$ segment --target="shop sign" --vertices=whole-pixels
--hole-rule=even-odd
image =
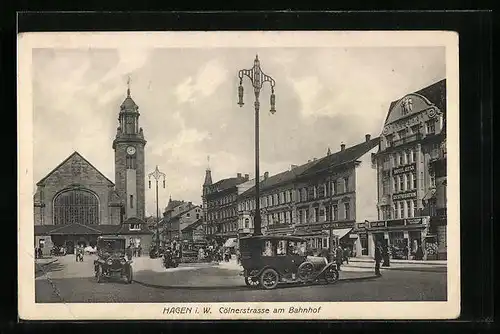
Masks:
[[[398,220],[393,220],[387,221],[387,225],[388,227],[399,226],[405,225],[405,223],[403,219],[396,219]]]
[[[393,175],[396,175],[409,172],[412,172],[416,170],[416,164],[414,163],[407,165],[393,169]]]
[[[417,192],[418,191],[414,190],[413,191],[401,193],[395,194],[392,197],[393,201],[408,199],[416,198],[417,196]]]
[[[406,223],[409,224],[422,224],[423,222],[422,223],[422,218],[413,218],[409,219],[406,219]]]
[[[370,225],[371,228],[378,227],[385,227],[385,221],[379,221],[377,222],[371,222]]]

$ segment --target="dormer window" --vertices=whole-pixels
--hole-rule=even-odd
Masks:
[[[141,229],[141,228],[140,224],[130,224],[129,226],[129,230],[132,231],[140,231]]]

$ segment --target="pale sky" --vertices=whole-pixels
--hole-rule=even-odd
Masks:
[[[315,157],[324,157],[329,146],[335,153],[343,141],[348,147],[363,141],[365,134],[379,135],[391,101],[445,78],[445,47],[419,48],[299,48],[125,49],[33,49],[34,164],[34,184],[74,151],[78,151],[106,176],[114,182],[114,153],[111,145],[117,130],[119,106],[126,96],[127,76],[131,77],[131,95],[138,105],[141,115],[139,120],[146,139],[146,173],[152,172],[157,164],[167,176],[166,189],[159,189],[160,207],[165,206],[170,196],[199,204],[208,155],[214,181],[241,173],[254,175],[254,97],[249,80],[244,78],[245,96],[243,109],[237,105],[238,70],[251,68],[258,52],[262,70],[276,80],[276,115],[269,114],[269,85],[262,88],[261,101],[261,173],[268,171],[271,175],[290,168],[290,164],[302,164]],[[155,214],[156,208],[154,189],[146,189],[146,214]]]

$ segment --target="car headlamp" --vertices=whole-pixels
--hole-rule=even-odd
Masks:
[[[120,262],[122,265],[126,263],[126,261],[123,257],[120,261]]]
[[[107,262],[108,265],[112,265],[113,262],[112,259],[108,259]]]

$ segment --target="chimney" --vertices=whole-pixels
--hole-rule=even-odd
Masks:
[[[371,135],[370,134],[366,134],[365,136],[366,142],[369,142],[371,139]]]
[[[249,180],[249,174],[245,174],[245,179],[248,180]]]
[[[264,174],[264,179],[267,179],[269,176],[269,172],[266,171]]]
[[[345,145],[343,142],[341,145],[341,151],[344,151],[345,149]]]
[[[241,178],[242,176],[242,174],[241,173],[237,173],[237,178]]]
[[[297,165],[293,164],[291,166],[291,170],[292,170],[298,167]]]

